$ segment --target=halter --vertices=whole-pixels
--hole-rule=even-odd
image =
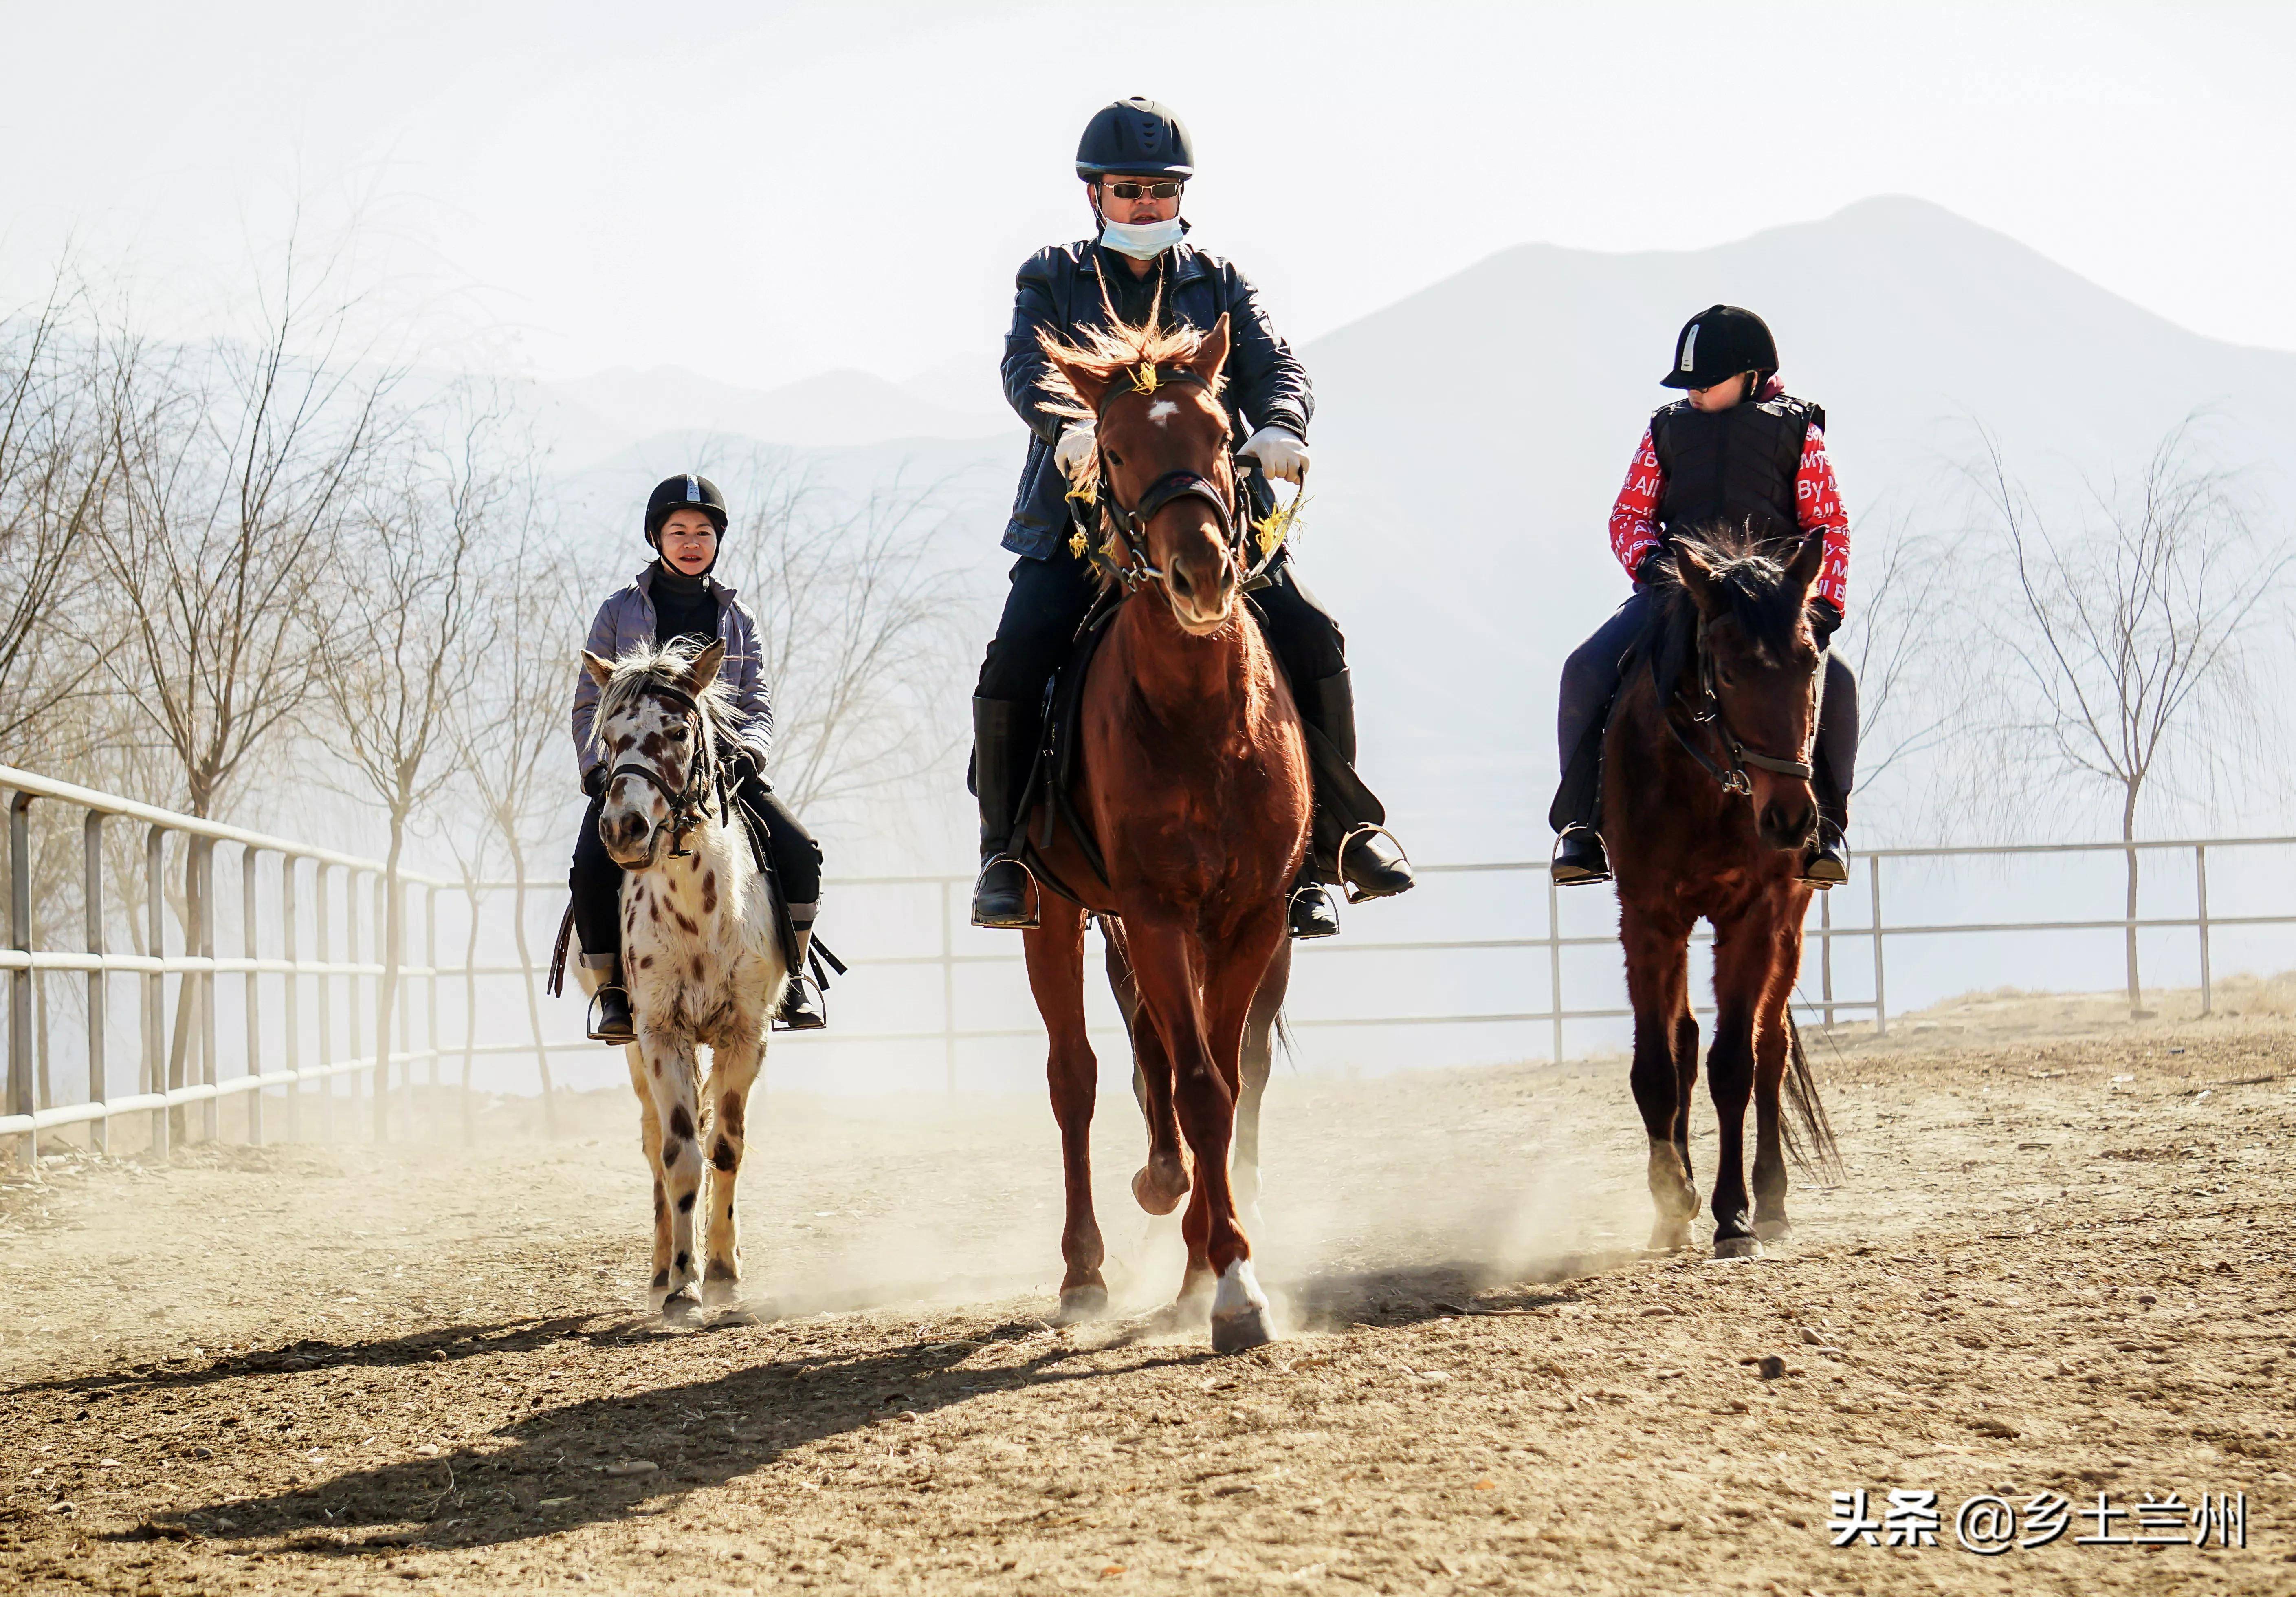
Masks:
[[[668,806],[671,845],[668,858],[689,857],[692,852],[682,847],[685,835],[710,816],[710,792],[715,787],[719,812],[726,811],[723,773],[717,763],[708,722],[695,696],[671,684],[651,681],[636,690],[640,696],[661,698],[676,705],[693,720],[696,735],[685,786],[676,791],[652,766],[629,759],[614,765],[608,773],[608,785],[626,775],[638,778],[659,792]]]
[[[1116,502],[1104,449],[1095,427],[1095,465],[1099,489],[1092,499],[1126,557],[1122,563],[1106,563],[1128,593],[1150,581],[1168,583],[1167,572],[1149,562],[1144,540],[1147,523],[1160,511],[1182,498],[1197,498],[1213,509],[1244,586],[1264,574],[1281,542],[1267,547],[1258,561],[1245,570],[1245,546],[1252,530],[1240,483],[1232,497],[1202,473],[1183,469],[1166,473],[1152,482],[1132,507]],[[1210,391],[1211,384],[1191,368],[1143,363],[1124,374],[1130,381],[1111,383],[1098,400],[1096,421],[1103,421],[1111,402],[1127,395],[1149,396],[1169,385],[1192,385]]]
[[[1719,784],[1726,794],[1751,798],[1752,786],[1746,766],[1805,780],[1814,778],[1814,767],[1806,745],[1800,759],[1784,759],[1757,751],[1745,745],[1729,726],[1719,698],[1715,659],[1706,644],[1707,622],[1702,614],[1697,626],[1696,648],[1699,663],[1701,704],[1689,712],[1693,724],[1711,726],[1721,742],[1729,766],[1726,771],[1690,739],[1670,712],[1665,716],[1668,727],[1685,752]],[[1816,719],[1813,715],[1812,736],[1814,739]]]

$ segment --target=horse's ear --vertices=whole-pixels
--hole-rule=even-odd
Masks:
[[[1210,387],[1217,392],[1231,346],[1230,317],[1224,312],[1209,333],[1204,335],[1187,366]]]
[[[1710,552],[1702,545],[1687,539],[1677,542],[1673,564],[1679,580],[1701,613],[1711,617],[1720,605],[1720,596],[1715,591]]]
[[[726,646],[723,638],[714,641],[697,656],[685,674],[683,683],[687,692],[697,696],[716,679],[726,651]]]
[[[1806,596],[1815,585],[1822,572],[1825,551],[1826,529],[1821,527],[1811,531],[1805,539],[1787,571],[1787,576],[1791,584]]]
[[[610,679],[613,668],[611,663],[586,649],[581,652],[584,668],[596,685],[603,688]]]

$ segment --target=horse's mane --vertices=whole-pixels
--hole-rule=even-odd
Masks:
[[[666,645],[637,644],[614,661],[611,673],[603,688],[592,727],[593,749],[603,753],[603,729],[609,720],[627,711],[650,686],[671,686],[685,691],[685,678],[704,647],[681,637]],[[720,678],[714,678],[693,696],[699,705],[706,736],[713,747],[723,745],[731,737],[734,704],[730,691]]]
[[[1113,382],[1121,372],[1141,366],[1184,365],[1193,361],[1206,335],[1201,330],[1183,325],[1164,331],[1156,326],[1157,314],[1152,309],[1149,320],[1137,325],[1113,319],[1107,325],[1083,327],[1070,341],[1058,338],[1046,328],[1037,331],[1038,345],[1049,362],[1038,386],[1048,400],[1043,407],[1047,413],[1078,421],[1095,421],[1097,412],[1085,401],[1058,362],[1086,371],[1103,383]],[[1216,375],[1212,387],[1217,394],[1219,383]]]
[[[1678,575],[1678,565],[1686,550],[1696,550],[1708,574],[1707,590],[1722,600],[1725,613],[1758,653],[1780,660],[1790,653],[1802,622],[1804,596],[1789,582],[1787,567],[1796,546],[1759,535],[1749,524],[1715,523],[1674,536],[1675,557],[1662,564],[1653,591],[1657,601],[1644,644],[1657,647],[1654,663],[1663,690],[1669,691],[1695,645],[1699,607]]]

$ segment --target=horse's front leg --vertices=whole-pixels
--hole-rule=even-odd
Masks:
[[[1250,1243],[1235,1213],[1229,1162],[1240,1075],[1241,1036],[1251,1000],[1283,930],[1280,900],[1270,899],[1271,910],[1242,922],[1218,950],[1204,948],[1183,927],[1168,922],[1136,929],[1131,937],[1136,979],[1174,1063],[1177,1114],[1194,1160],[1197,1187],[1183,1229],[1189,1238],[1192,1273],[1199,1258],[1216,1280],[1212,1313],[1213,1346],[1219,1353],[1241,1350],[1269,1341],[1268,1307],[1251,1268]]]
[[[1146,1161],[1132,1180],[1134,1197],[1144,1212],[1156,1216],[1168,1215],[1190,1192],[1190,1173],[1175,1111],[1171,1066],[1160,1038],[1140,998],[1124,948],[1120,930],[1111,931],[1103,924],[1107,970],[1112,992],[1125,1018],[1134,1056],[1133,1086],[1150,1142]]]
[[[1781,1091],[1788,1066],[1792,1040],[1790,1003],[1803,953],[1802,914],[1789,911],[1770,940],[1774,958],[1756,1028],[1754,1098],[1757,1125],[1757,1147],[1752,1175],[1754,1204],[1753,1232],[1760,1241],[1784,1241],[1792,1232],[1786,1209],[1788,1178],[1782,1140]]]
[[[1031,988],[1048,1034],[1047,1076],[1053,1109],[1062,1136],[1066,1206],[1062,1247],[1065,1265],[1059,1314],[1062,1324],[1095,1319],[1105,1312],[1109,1295],[1100,1269],[1106,1255],[1092,1199],[1089,1136],[1096,1094],[1097,1062],[1088,1041],[1083,988],[1084,912],[1073,903],[1048,899],[1042,910],[1040,925],[1023,933],[1024,953]]]
[[[693,1040],[645,1025],[642,1011],[638,1045],[645,1058],[646,1076],[656,1119],[648,1131],[659,1130],[658,1168],[661,1190],[667,1200],[671,1246],[668,1268],[658,1267],[652,1295],[656,1311],[673,1315],[691,1311],[700,1303],[693,1288],[698,1276],[693,1243],[693,1212],[701,1187],[702,1157],[699,1144],[699,1082]]]
[[[1648,1150],[1648,1183],[1658,1215],[1649,1247],[1667,1252],[1687,1246],[1689,1221],[1698,1206],[1687,1164],[1688,1082],[1695,1069],[1696,1027],[1687,1010],[1687,926],[1654,918],[1628,899],[1621,903],[1620,936],[1626,956],[1628,984],[1635,1021],[1630,1085],[1645,1127]],[[1692,1053],[1686,1064],[1677,1052],[1686,1039]]]
[[[1242,1036],[1239,1092],[1232,1165],[1235,1198],[1248,1234],[1261,1231],[1259,1148],[1260,1115],[1265,1092],[1272,1073],[1274,1033],[1288,990],[1292,949],[1288,939],[1279,940],[1250,1006]]]
[[[1759,910],[1717,927],[1715,951],[1716,1025],[1708,1061],[1709,1085],[1718,1121],[1718,1159],[1711,1207],[1716,1224],[1713,1252],[1716,1258],[1759,1257],[1759,1245],[1751,1228],[1743,1150],[1743,1116],[1754,1086],[1754,1026],[1770,989],[1775,957],[1775,920]]]
[[[744,1025],[738,1041],[713,1050],[713,1064],[705,1095],[711,1109],[708,1159],[712,1171],[701,1292],[704,1307],[732,1307],[741,1301],[741,1255],[736,1206],[736,1186],[745,1148],[746,1104],[762,1063],[765,1020],[761,1012],[753,1029]]]
[[[649,1070],[642,1050],[635,1042],[624,1048],[632,1083],[641,1109],[641,1146],[651,1178],[652,1206],[652,1239],[650,1289],[652,1305],[658,1312],[668,1288],[669,1267],[673,1253],[670,1212],[660,1160],[660,1125],[650,1084]]]

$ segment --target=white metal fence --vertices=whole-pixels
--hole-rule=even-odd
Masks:
[[[552,1057],[600,1051],[580,1038],[549,1038],[535,997],[544,940],[564,901],[556,882],[517,885],[400,873],[405,948],[395,985],[397,1047],[375,1058],[378,993],[391,975],[382,951],[381,863],[204,821],[0,766],[9,819],[8,1050],[0,1142],[36,1155],[38,1133],[80,1124],[105,1148],[113,1121],[141,1121],[149,1149],[223,1134],[226,1104],[246,1140],[336,1134],[364,1120],[377,1135],[416,1132],[418,1100],[469,1125],[472,1068],[480,1058],[531,1054],[548,1106]],[[2190,937],[2204,1008],[2212,999],[2212,940],[2229,931],[2296,926],[2280,888],[2296,836],[1874,851],[1862,855],[1857,881],[1819,900],[1800,1005],[1814,1022],[1863,1017],[1887,1030],[1890,960],[1926,939],[1982,951],[2001,938],[2119,934],[2110,958],[2080,956],[2087,986],[2116,984],[2136,938]],[[1388,924],[1406,932],[1414,918],[1437,934],[1300,944],[1290,1024],[1298,1028],[1485,1028],[1516,1055],[1566,1056],[1566,1028],[1623,1018],[1607,893],[1553,890],[1541,860],[1422,866],[1425,885]],[[969,877],[834,878],[840,949],[857,973],[832,1031],[776,1040],[804,1050],[892,1047],[938,1052],[944,1085],[957,1088],[963,1047],[1040,1038],[1017,980],[1018,941],[963,925]],[[2091,884],[2118,893],[2129,857],[2142,860],[2154,896],[2173,885],[2179,901],[2161,913],[2038,918],[1945,913],[1887,922],[1884,887],[1934,909],[1939,893],[1918,891],[1922,873],[1944,866],[2102,863]],[[1365,955],[1455,964],[1496,959],[1422,1013],[1358,1012],[1341,1000],[1394,992],[1398,984],[1351,975]],[[2277,850],[2283,876],[2249,867],[2234,874],[2244,887],[2271,881],[2272,904],[2210,912],[2210,860],[2254,859]],[[1972,951],[1958,989],[2000,984],[2007,966]],[[1007,1013],[976,1018],[967,995],[994,987]],[[239,866],[236,899],[218,896],[217,857]],[[1962,888],[1944,906],[1981,909],[1981,896]],[[1529,931],[1507,924],[1543,906],[1544,925]],[[82,1053],[78,1089],[70,1083],[65,1053]],[[570,1002],[551,1011],[562,1030],[578,1012]],[[913,1022],[869,1028],[871,1014]],[[1494,890],[1478,908],[1470,889]]]

